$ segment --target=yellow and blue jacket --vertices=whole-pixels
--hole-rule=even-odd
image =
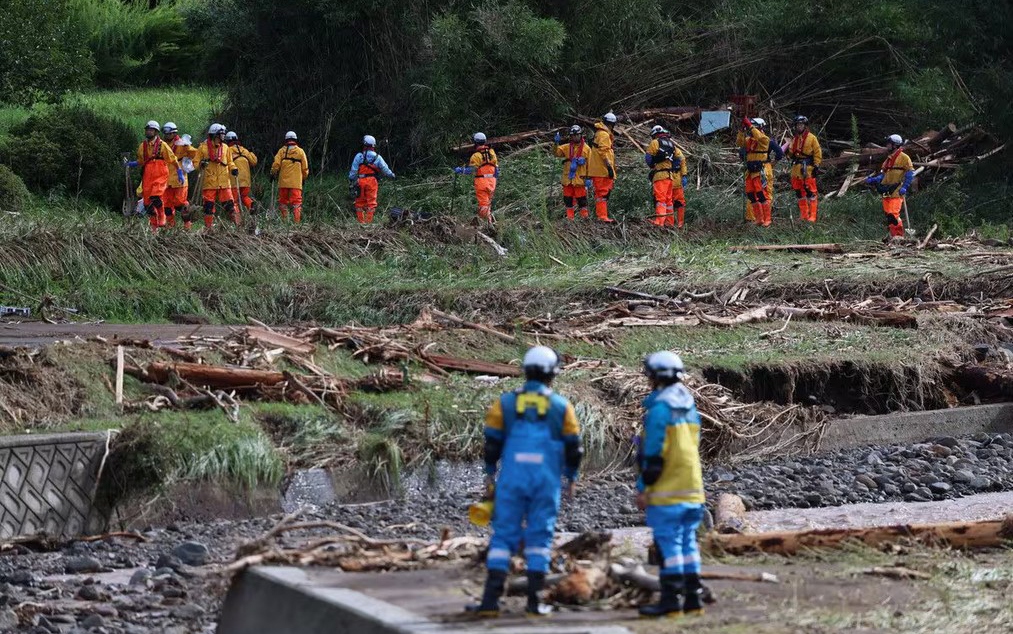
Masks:
[[[699,453],[700,431],[700,419],[693,397],[682,383],[676,383],[653,392],[644,400],[644,429],[642,433],[640,463],[641,475],[637,483],[638,491],[645,493],[649,506],[664,506],[685,503],[705,503],[701,462]]]
[[[485,434],[485,459],[487,475],[496,477],[498,463],[502,462],[501,479],[520,479],[527,481],[537,474],[558,483],[561,476],[573,482],[576,478],[583,452],[579,425],[573,405],[565,398],[555,393],[546,385],[537,381],[526,381],[522,389],[502,394],[491,406],[486,415]]]

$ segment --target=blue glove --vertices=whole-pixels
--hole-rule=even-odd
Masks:
[[[687,185],[688,180],[687,176],[682,176],[681,179],[681,183],[683,188],[685,188]]]
[[[126,167],[134,168],[139,166],[139,162],[135,160],[126,163]]]
[[[459,175],[461,174],[465,174],[466,172],[466,168],[458,166],[454,168],[454,173]]]
[[[177,168],[177,175],[179,182],[183,182],[185,178],[185,173],[183,169],[181,168]]]
[[[560,145],[561,143],[562,137],[561,139],[561,135],[558,131],[555,133],[554,140],[556,145]]]
[[[908,187],[902,186],[898,191],[899,194],[903,196],[904,194],[905,196],[908,190],[907,189],[907,188]]]
[[[648,167],[652,167],[653,165],[653,159],[652,155],[648,154],[645,154],[644,157],[645,163]]]
[[[593,181],[590,179],[585,179],[584,183],[587,190],[593,190]]]
[[[577,164],[582,166],[586,164],[586,158],[584,157],[579,157],[575,160],[577,160]]]
[[[498,166],[497,165],[494,169],[494,177],[496,178],[500,177],[499,176],[500,171]]]

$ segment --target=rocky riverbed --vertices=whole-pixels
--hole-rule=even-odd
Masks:
[[[832,452],[813,457],[781,459],[755,464],[732,467],[711,467],[707,472],[708,490],[712,493],[726,491],[740,494],[749,509],[835,506],[849,503],[899,501],[922,502],[955,498],[978,493],[1013,489],[1013,437],[1009,434],[979,434],[968,438],[941,437],[922,443],[903,445],[873,446],[860,449]]]
[[[14,545],[0,553],[0,630],[38,634],[183,634],[213,631],[229,579],[214,570],[234,560],[239,545],[268,531],[281,516],[249,520],[169,525],[142,530],[146,542],[117,537],[91,543],[75,542],[53,552],[36,552],[23,545]],[[967,438],[940,438],[912,445],[880,446],[751,464],[707,467],[705,478],[709,494],[725,491],[740,494],[751,509],[830,506],[859,502],[920,501],[947,499],[988,491],[1013,490],[1013,436],[982,434]],[[307,511],[303,519],[331,519],[383,538],[417,537],[435,540],[445,527],[457,534],[481,532],[467,524],[467,508],[483,488],[481,467],[442,465],[404,482],[404,494],[394,499],[358,504],[324,504]],[[575,532],[642,525],[642,516],[633,506],[632,472],[623,470],[583,480],[574,499],[563,501],[558,530]]]

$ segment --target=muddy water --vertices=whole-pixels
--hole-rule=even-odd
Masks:
[[[1013,492],[1001,492],[975,495],[962,498],[929,502],[863,503],[842,506],[804,509],[790,508],[762,511],[747,512],[746,520],[751,532],[763,532],[785,530],[800,530],[834,528],[853,528],[902,524],[922,524],[946,522],[998,519],[1013,511]]]

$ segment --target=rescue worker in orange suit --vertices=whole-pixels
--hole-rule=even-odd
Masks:
[[[498,159],[495,152],[487,143],[487,138],[484,133],[478,132],[473,135],[474,149],[467,166],[454,168],[455,174],[474,174],[474,185],[478,208],[478,217],[490,223],[494,222],[492,214],[492,202],[499,174]]]
[[[758,123],[762,123],[762,119],[752,119],[744,118],[739,139],[740,147],[745,150],[745,192],[748,200],[747,217],[748,221],[750,210],[756,224],[765,227],[771,225],[771,203],[767,195],[768,183],[766,168],[769,161],[770,139],[762,130]]]
[[[774,203],[774,164],[785,157],[784,151],[778,143],[771,141],[764,165],[764,171],[766,186],[766,197],[772,208]],[[737,143],[740,160],[745,163],[747,154],[746,147],[747,138],[744,133],[740,131],[737,136]],[[751,120],[764,134],[768,134],[766,121],[758,117]],[[751,206],[747,206],[745,217],[746,221],[755,222],[755,218]]]
[[[897,237],[904,236],[904,226],[900,215],[904,200],[912,184],[915,175],[912,160],[903,150],[904,141],[901,136],[894,134],[887,138],[887,147],[889,154],[877,174],[868,177],[864,183],[874,186],[882,198],[882,204],[889,232],[890,237]]]
[[[144,209],[149,217],[149,223],[153,232],[166,225],[166,217],[164,209],[164,196],[168,184],[170,168],[181,181],[184,175],[171,146],[159,137],[160,127],[156,121],[149,121],[145,127],[145,140],[139,145],[135,161],[126,162],[127,167],[140,167],[142,171],[142,192]]]
[[[605,222],[612,222],[608,215],[608,199],[614,186],[616,175],[616,167],[614,149],[614,128],[618,119],[614,113],[608,112],[594,126],[595,130],[591,145],[592,147],[587,166],[587,172],[592,184],[595,201],[595,213],[598,220]]]
[[[234,179],[232,191],[236,204],[232,217],[234,224],[238,226],[241,222],[240,211],[239,202],[252,214],[256,213],[254,207],[256,200],[251,197],[252,175],[252,168],[258,164],[258,158],[253,152],[240,144],[237,133],[230,130],[226,135],[225,139],[232,152],[234,162],[238,171],[238,177]]]
[[[681,228],[684,224],[685,202],[684,187],[686,183],[686,168],[684,155],[671,138],[670,133],[658,124],[651,129],[652,140],[646,149],[645,162],[650,169],[649,178],[652,183],[655,202],[655,218],[650,221],[657,226],[677,226]]]
[[[226,213],[234,218],[235,201],[232,194],[233,180],[239,174],[233,159],[232,149],[225,143],[226,129],[222,124],[214,123],[209,128],[207,138],[199,147],[198,152],[199,164],[204,173],[202,194],[205,229],[210,229],[213,225],[216,203],[221,203]]]
[[[774,165],[779,161],[785,157],[785,153],[780,144],[773,139],[770,141],[768,155],[764,168],[767,181],[767,188],[766,192],[768,200],[773,210],[775,201],[774,190],[774,185],[775,181],[774,174]],[[760,119],[763,123],[761,129],[765,134],[769,134],[766,122]]]
[[[170,173],[167,187],[163,201],[167,227],[174,227],[176,222],[176,214],[185,215],[189,204],[188,197],[188,183],[187,174],[196,168],[194,162],[197,158],[198,152],[196,148],[192,147],[189,135],[179,136],[176,124],[172,122],[168,122],[162,126],[163,139],[172,149],[180,165],[182,172]]]
[[[359,223],[372,223],[377,206],[378,186],[378,181],[381,175],[391,179],[397,178],[381,156],[375,151],[376,141],[374,137],[366,134],[363,138],[363,150],[355,155],[348,175],[350,183],[350,192],[355,200],[356,217]]]
[[[792,162],[791,183],[797,197],[801,220],[813,223],[817,222],[818,197],[815,177],[822,162],[822,151],[818,139],[810,131],[807,117],[800,115],[794,118],[794,135],[789,145],[787,153]]]
[[[294,223],[301,223],[301,218],[303,195],[303,184],[309,173],[308,159],[306,153],[298,144],[298,137],[294,131],[288,131],[285,136],[285,144],[275,155],[271,170],[271,178],[279,178],[278,191],[281,219],[287,219],[288,207],[291,207]]]
[[[569,130],[569,139],[567,143],[562,143],[561,135],[557,132],[555,136],[555,156],[564,159],[561,180],[567,219],[572,221],[575,217],[575,208],[579,206],[580,217],[589,218],[588,203],[588,192],[585,182],[587,178],[587,164],[590,151],[590,147],[583,137],[583,131],[580,125],[572,125]]]

